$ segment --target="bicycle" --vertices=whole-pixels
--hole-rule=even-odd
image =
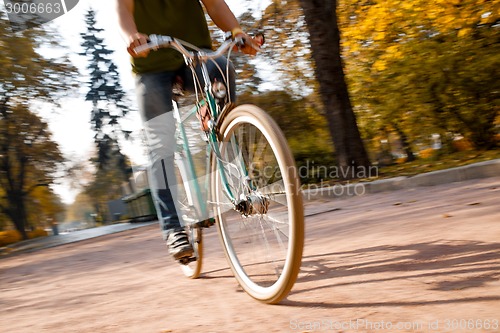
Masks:
[[[186,64],[191,70],[195,84],[194,102],[189,103],[187,108],[179,108],[174,97],[174,117],[177,123],[178,150],[175,156],[177,177],[184,185],[183,193],[175,201],[180,208],[188,235],[195,251],[193,257],[185,260],[181,264],[184,274],[191,278],[198,278],[201,272],[203,253],[203,228],[212,225],[206,221],[216,222],[220,239],[229,264],[234,275],[245,292],[257,300],[273,305],[286,297],[297,279],[301,264],[304,241],[304,211],[299,179],[293,157],[284,135],[273,119],[261,109],[250,104],[235,106],[228,98],[228,82],[211,82],[205,64],[227,53],[228,64],[233,48],[241,46],[244,41],[240,38],[225,40],[216,51],[204,51],[184,41],[167,36],[151,35],[149,42],[136,48],[136,52],[167,47],[173,48],[183,55]],[[195,158],[200,158],[200,150],[193,153],[190,143],[196,136],[192,135],[193,123],[206,146],[201,158],[205,167],[205,177],[200,176],[200,168],[195,166]],[[201,68],[201,78],[197,76],[195,69],[197,63]],[[204,218],[210,210],[216,220]]]

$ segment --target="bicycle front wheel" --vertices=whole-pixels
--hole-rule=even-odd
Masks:
[[[304,242],[304,211],[301,191],[294,160],[285,138],[278,126],[270,116],[258,107],[251,105],[242,105],[231,111],[224,119],[220,127],[220,158],[215,158],[214,165],[222,169],[214,173],[212,190],[215,204],[215,213],[223,248],[231,268],[241,287],[251,296],[260,301],[271,304],[277,303],[288,294],[295,282],[300,269]]]

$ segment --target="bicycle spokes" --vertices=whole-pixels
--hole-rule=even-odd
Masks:
[[[222,127],[223,131],[223,139],[220,146],[220,157],[223,161],[221,173],[224,177],[217,177],[215,192],[217,211],[223,244],[234,272],[240,282],[247,292],[256,298],[271,303],[281,298],[291,287],[298,271],[297,264],[302,252],[301,242],[297,243],[297,237],[303,237],[303,209],[294,166],[289,150],[283,146],[286,142],[273,125],[267,123],[273,121],[256,111],[249,112],[242,107],[234,109]],[[228,197],[223,190],[225,186],[229,187],[233,197]]]

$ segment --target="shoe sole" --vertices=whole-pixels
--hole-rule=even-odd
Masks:
[[[194,253],[193,249],[184,249],[186,250],[182,250],[174,254],[173,255],[174,259],[177,260],[184,258],[188,258],[191,257]]]

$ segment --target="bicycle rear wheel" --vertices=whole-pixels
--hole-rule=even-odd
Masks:
[[[241,287],[251,296],[260,301],[271,304],[277,303],[288,294],[295,282],[300,269],[304,242],[304,211],[301,191],[294,160],[285,138],[278,126],[268,114],[254,105],[242,105],[231,111],[224,119],[220,128],[220,146],[221,160],[215,158],[214,165],[224,169],[223,173],[215,172],[212,181],[213,196],[215,204],[215,213],[223,248],[231,268]],[[232,202],[223,192],[228,188],[236,202]],[[225,174],[225,180],[220,177]]]
[[[184,262],[181,262],[181,268],[184,274],[188,277],[192,279],[196,279],[200,276],[202,267],[203,247],[202,228],[196,225],[191,225],[186,227],[187,234],[190,242],[193,247],[194,253],[192,257],[184,260]]]

